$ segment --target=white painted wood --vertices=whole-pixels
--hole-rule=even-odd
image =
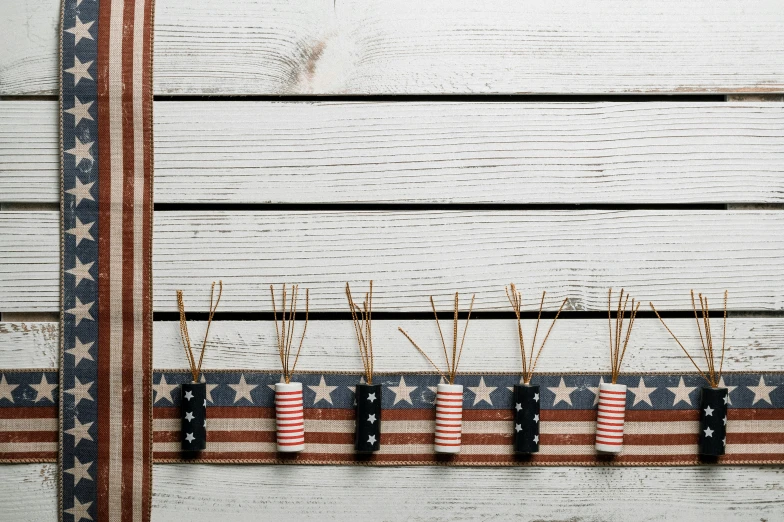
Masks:
[[[10,369],[41,368],[59,368],[59,324],[55,322],[0,322],[0,368]]]
[[[9,101],[0,101],[0,202],[43,203],[58,203],[60,198],[59,122],[58,115],[58,101]]]
[[[228,0],[195,3],[188,0],[161,0],[156,2],[154,80],[156,93],[243,94],[487,93],[776,92],[784,91],[784,36],[780,22],[780,4],[775,0],[717,3],[706,0],[657,2],[610,0],[598,4],[576,0],[553,2],[513,2],[494,0],[479,3],[448,0],[415,1],[317,0]],[[57,93],[58,0],[25,0],[5,3],[0,32],[10,47],[0,54],[0,95]]]
[[[268,285],[297,282],[312,290],[311,310],[346,310],[344,287],[347,277],[357,286],[372,278],[377,282],[374,306],[377,311],[429,311],[428,295],[434,295],[440,309],[450,310],[453,291],[461,291],[465,307],[470,293],[477,292],[476,310],[508,310],[503,286],[514,280],[529,300],[546,288],[554,300],[570,297],[569,310],[606,310],[607,287],[623,287],[645,303],[652,300],[663,309],[691,310],[688,292],[692,287],[711,296],[713,308],[720,307],[720,295],[728,288],[732,310],[781,310],[784,306],[784,213],[777,211],[520,211],[340,212],[156,212],[154,230],[155,310],[176,311],[175,289],[183,289],[193,308],[207,310],[210,283],[221,278],[226,286],[220,309],[224,311],[271,311]],[[0,305],[5,312],[58,310],[58,215],[54,212],[0,212]]]
[[[155,103],[155,202],[160,203],[339,203],[343,202],[584,204],[597,203],[784,203],[784,103],[640,103],[312,102],[159,102]],[[8,202],[59,202],[59,143],[56,101],[0,101],[0,200]]]
[[[434,467],[384,468],[333,466],[270,466],[162,464],[153,466],[152,521],[257,521],[261,512],[269,520],[329,521],[410,520],[437,522],[451,520],[637,520],[780,520],[784,504],[784,492],[780,486],[784,476],[783,467],[591,468],[548,467],[526,468],[488,468],[478,469]],[[49,464],[0,466],[0,521],[56,521],[56,466]]]
[[[274,326],[270,321],[216,321],[212,326],[204,365],[204,369],[274,369],[278,367]],[[555,326],[536,369],[543,372],[606,371],[609,366],[607,350],[607,321],[598,319],[562,319]],[[731,317],[728,322],[725,371],[784,371],[784,318]],[[440,363],[440,341],[434,321],[406,320],[374,320],[375,370],[381,372],[426,372],[432,369],[396,328],[402,327]],[[472,320],[460,365],[461,371],[520,371],[520,362],[515,320],[478,320]],[[347,321],[311,321],[297,368],[303,371],[361,371],[361,366],[352,323]],[[0,323],[0,369],[54,368],[58,366],[58,327],[56,323]],[[635,322],[629,350],[625,356],[623,370],[630,372],[663,371],[677,372],[692,371],[693,367],[656,319],[640,318]],[[187,368],[177,321],[156,321],[154,325],[153,367],[157,369]],[[668,318],[667,323],[690,349],[700,344],[694,320]],[[190,321],[189,328],[196,350],[200,349],[206,322]],[[528,348],[531,342],[536,321],[523,321]],[[543,321],[537,340],[537,348],[551,322]],[[716,340],[721,338],[721,320],[717,318],[713,325]]]
[[[58,520],[57,512],[57,490],[58,484],[56,464],[16,464],[12,465],[2,464],[0,468],[0,522],[35,522],[54,521]]]

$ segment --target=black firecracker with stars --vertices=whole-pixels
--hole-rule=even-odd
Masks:
[[[540,398],[540,386],[520,384],[514,386],[513,410],[514,414],[514,449],[516,453],[527,454],[539,452]]]
[[[361,384],[357,384],[355,390],[356,412],[355,449],[359,452],[374,452],[380,450],[381,414],[382,385]]]
[[[181,388],[181,447],[183,451],[200,451],[206,449],[206,383],[182,383]]]
[[[699,454],[709,456],[720,456],[725,454],[726,442],[727,406],[729,399],[727,388],[718,388],[702,387],[700,401],[700,413]]]

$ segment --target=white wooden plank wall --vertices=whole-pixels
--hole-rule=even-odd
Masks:
[[[364,0],[222,0],[218,1],[162,0],[156,2],[154,81],[157,94],[314,94],[523,93],[546,94],[664,93],[699,92],[740,93],[781,92],[784,87],[784,35],[779,0],[748,0],[743,2],[606,0],[598,4],[576,0],[530,2],[429,0],[368,1]],[[4,41],[10,46],[0,59],[0,89],[7,94],[53,94],[57,92],[58,0],[22,0],[3,4]]]
[[[402,325],[426,346],[438,346],[437,332],[426,314],[431,293],[448,310],[451,291],[478,292],[476,310],[497,314],[472,321],[462,366],[465,371],[515,371],[517,364],[514,323],[496,315],[508,309],[502,286],[514,280],[526,294],[529,311],[543,288],[548,290],[550,310],[567,295],[569,314],[558,321],[541,362],[541,371],[606,370],[606,321],[591,314],[605,308],[607,286],[624,287],[670,313],[689,309],[688,288],[707,292],[718,310],[722,290],[730,289],[729,370],[784,371],[784,79],[784,7],[776,0],[716,3],[707,1],[511,2],[288,0],[156,1],[155,82],[155,311],[164,314],[154,325],[155,368],[183,368],[172,292],[182,287],[190,310],[205,311],[210,280],[222,278],[227,285],[220,311],[233,313],[214,324],[206,365],[213,369],[275,369],[268,284],[296,281],[312,288],[312,310],[333,313],[330,320],[312,320],[300,365],[304,371],[360,369],[342,288],[346,279],[360,292],[369,278],[376,280],[375,309],[398,314],[375,322],[378,371],[429,371],[427,365],[395,328]],[[470,469],[155,465],[152,520],[416,520],[784,520],[784,467]],[[0,369],[57,367],[59,151],[56,96],[59,0],[22,0],[2,5],[0,61]],[[0,521],[56,521],[56,466],[32,464],[0,467]],[[627,371],[688,371],[690,366],[655,318],[637,321]],[[693,320],[672,317],[668,322],[686,343],[698,342]],[[524,97],[395,97],[418,94],[529,94]],[[344,98],[286,98],[286,94],[348,96]],[[285,496],[291,488],[306,496],[293,502]],[[190,327],[198,338],[205,325],[197,320]],[[661,94],[701,95],[668,99]]]
[[[160,203],[462,203],[563,204],[784,203],[784,103],[667,102],[541,103],[438,101],[416,102],[379,102],[157,101],[155,105],[155,202]],[[52,203],[59,201],[59,137],[56,101],[0,101],[0,170],[0,191],[5,202]]]

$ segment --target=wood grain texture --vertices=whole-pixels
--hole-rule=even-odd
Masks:
[[[466,520],[568,520],[581,521],[666,520],[780,520],[784,504],[784,467],[600,468],[490,468],[478,469],[426,467],[402,468],[207,465],[189,464],[160,464],[154,466],[152,521],[257,521],[261,512],[267,520],[330,521],[365,521],[369,520],[438,522]],[[0,506],[0,520],[19,522],[54,522],[56,518],[56,467],[50,464],[0,465]]]
[[[223,212],[156,212],[154,230],[155,310],[176,311],[175,290],[182,289],[195,309],[207,310],[210,283],[221,278],[226,285],[221,311],[270,311],[269,285],[296,282],[311,289],[311,311],[345,311],[345,279],[360,285],[369,279],[376,280],[375,311],[428,311],[428,296],[433,294],[440,309],[450,310],[453,291],[463,292],[465,307],[470,293],[477,292],[476,310],[508,310],[503,286],[514,280],[529,299],[546,288],[555,302],[569,296],[568,310],[606,310],[607,287],[623,287],[645,303],[652,299],[661,309],[691,310],[688,291],[693,288],[710,295],[715,309],[725,288],[730,291],[730,310],[781,310],[784,306],[784,213],[777,211],[493,211]],[[58,216],[56,212],[0,212],[0,305],[5,312],[58,310]]]
[[[525,204],[742,203],[784,203],[784,103],[644,103],[310,102],[160,102],[155,103],[155,199],[156,203],[502,203]],[[59,202],[59,173],[57,103],[46,101],[2,101],[0,107],[0,200],[7,202]]]
[[[204,365],[205,370],[234,369],[275,369],[279,364],[273,323],[269,321],[217,321],[212,324]],[[609,366],[607,350],[607,321],[599,319],[558,319],[536,369],[546,372],[605,371]],[[731,317],[728,321],[725,371],[784,371],[784,318]],[[438,358],[440,342],[434,320],[374,320],[375,370],[381,372],[428,372],[432,368],[396,329],[402,326],[432,356]],[[460,366],[462,371],[520,371],[520,361],[515,321],[510,320],[474,320],[471,324]],[[361,371],[361,366],[351,320],[309,322],[307,337],[297,367],[301,371]],[[59,344],[57,323],[0,323],[0,369],[57,368]],[[629,351],[624,358],[624,371],[635,372],[657,371],[692,372],[692,366],[656,319],[639,318],[635,323]],[[177,322],[156,321],[154,325],[154,344],[153,365],[157,370],[187,367]],[[668,319],[667,323],[689,348],[699,346],[699,336],[693,319]],[[206,322],[189,321],[189,329],[196,348],[200,348]],[[535,320],[522,323],[529,348],[535,326]],[[721,320],[717,318],[713,325],[716,338],[720,339]],[[537,342],[538,347],[550,322],[544,321]]]
[[[193,3],[187,0],[156,1],[154,78],[156,94],[241,94],[552,93],[559,94],[584,93],[781,92],[784,88],[784,34],[777,0],[752,0],[741,3],[698,1],[685,3],[674,0],[658,2],[611,0],[598,6],[578,0],[555,2],[511,2],[495,0],[478,3],[447,0],[416,1],[312,0],[231,0]],[[0,29],[12,50],[0,54],[0,95],[57,93],[57,25],[60,3],[56,0],[25,0],[6,3]]]

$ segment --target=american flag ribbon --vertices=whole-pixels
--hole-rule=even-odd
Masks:
[[[297,374],[294,379],[303,384],[305,447],[301,453],[285,455],[277,452],[274,388],[281,375],[251,371],[206,371],[207,417],[207,449],[190,459],[180,451],[181,432],[180,383],[190,382],[191,374],[184,370],[154,372],[154,462],[274,463],[412,465],[699,465],[700,394],[704,381],[695,374],[620,375],[618,382],[627,386],[624,444],[620,454],[610,457],[598,454],[595,447],[599,379],[609,380],[609,376],[594,374],[535,375],[531,383],[540,387],[540,434],[538,454],[522,456],[515,454],[513,440],[514,421],[513,390],[519,376],[492,374],[457,376],[457,381],[464,386],[461,452],[455,456],[435,455],[435,394],[440,377],[436,375],[376,374],[373,383],[383,386],[381,448],[372,454],[358,454],[354,448],[355,420],[354,391],[361,375],[333,374]],[[784,464],[784,373],[725,373],[721,386],[728,389],[726,454],[718,458],[718,464]],[[0,462],[53,462],[57,456],[57,392],[51,392],[57,371],[0,371]],[[79,478],[79,467],[71,471]]]
[[[152,0],[64,0],[62,7],[61,59],[62,295],[59,416],[60,520],[149,520],[151,503],[152,441],[152,89]]]

